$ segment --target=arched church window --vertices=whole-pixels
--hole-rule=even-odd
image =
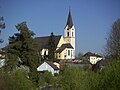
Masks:
[[[73,33],[72,31],[72,35],[73,37]]]
[[[70,56],[70,50],[68,50],[68,56]]]
[[[67,32],[67,36],[69,37],[69,32]]]

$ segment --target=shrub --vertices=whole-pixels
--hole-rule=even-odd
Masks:
[[[28,79],[26,74],[22,71],[21,70],[17,70],[9,73],[5,72],[0,72],[1,78],[0,76],[0,80],[2,80],[2,81],[1,85],[4,85],[2,86],[0,86],[0,90],[35,90],[36,87],[34,86],[32,82]]]

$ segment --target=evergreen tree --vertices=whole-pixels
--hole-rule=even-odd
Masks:
[[[19,32],[20,33],[15,33],[13,36],[9,37],[9,44],[6,49],[7,57],[6,67],[12,67],[12,70],[15,69],[13,66],[17,67],[21,65],[26,66],[28,66],[30,71],[29,74],[30,78],[34,81],[32,82],[36,82],[37,78],[37,72],[36,67],[37,69],[38,63],[37,52],[33,45],[33,37],[35,34],[31,31],[29,29],[26,24],[26,22],[21,22],[23,23],[18,24],[16,27]]]
[[[53,61],[55,58],[55,38],[53,32],[52,32],[50,36],[48,45],[49,45],[48,51],[49,59]]]

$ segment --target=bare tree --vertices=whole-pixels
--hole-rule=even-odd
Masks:
[[[108,37],[107,40],[106,38],[107,42],[105,50],[107,54],[107,57],[108,55],[111,59],[120,60],[120,19],[119,19],[115,21],[112,26],[110,33],[109,32]]]

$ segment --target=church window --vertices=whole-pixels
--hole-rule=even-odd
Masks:
[[[71,51],[71,58],[72,56],[72,49]]]
[[[68,56],[70,56],[70,50],[68,50]]]
[[[67,36],[69,37],[69,32],[67,32]]]
[[[73,37],[73,33],[72,31],[72,35]]]
[[[64,58],[66,58],[66,55],[64,55]]]

